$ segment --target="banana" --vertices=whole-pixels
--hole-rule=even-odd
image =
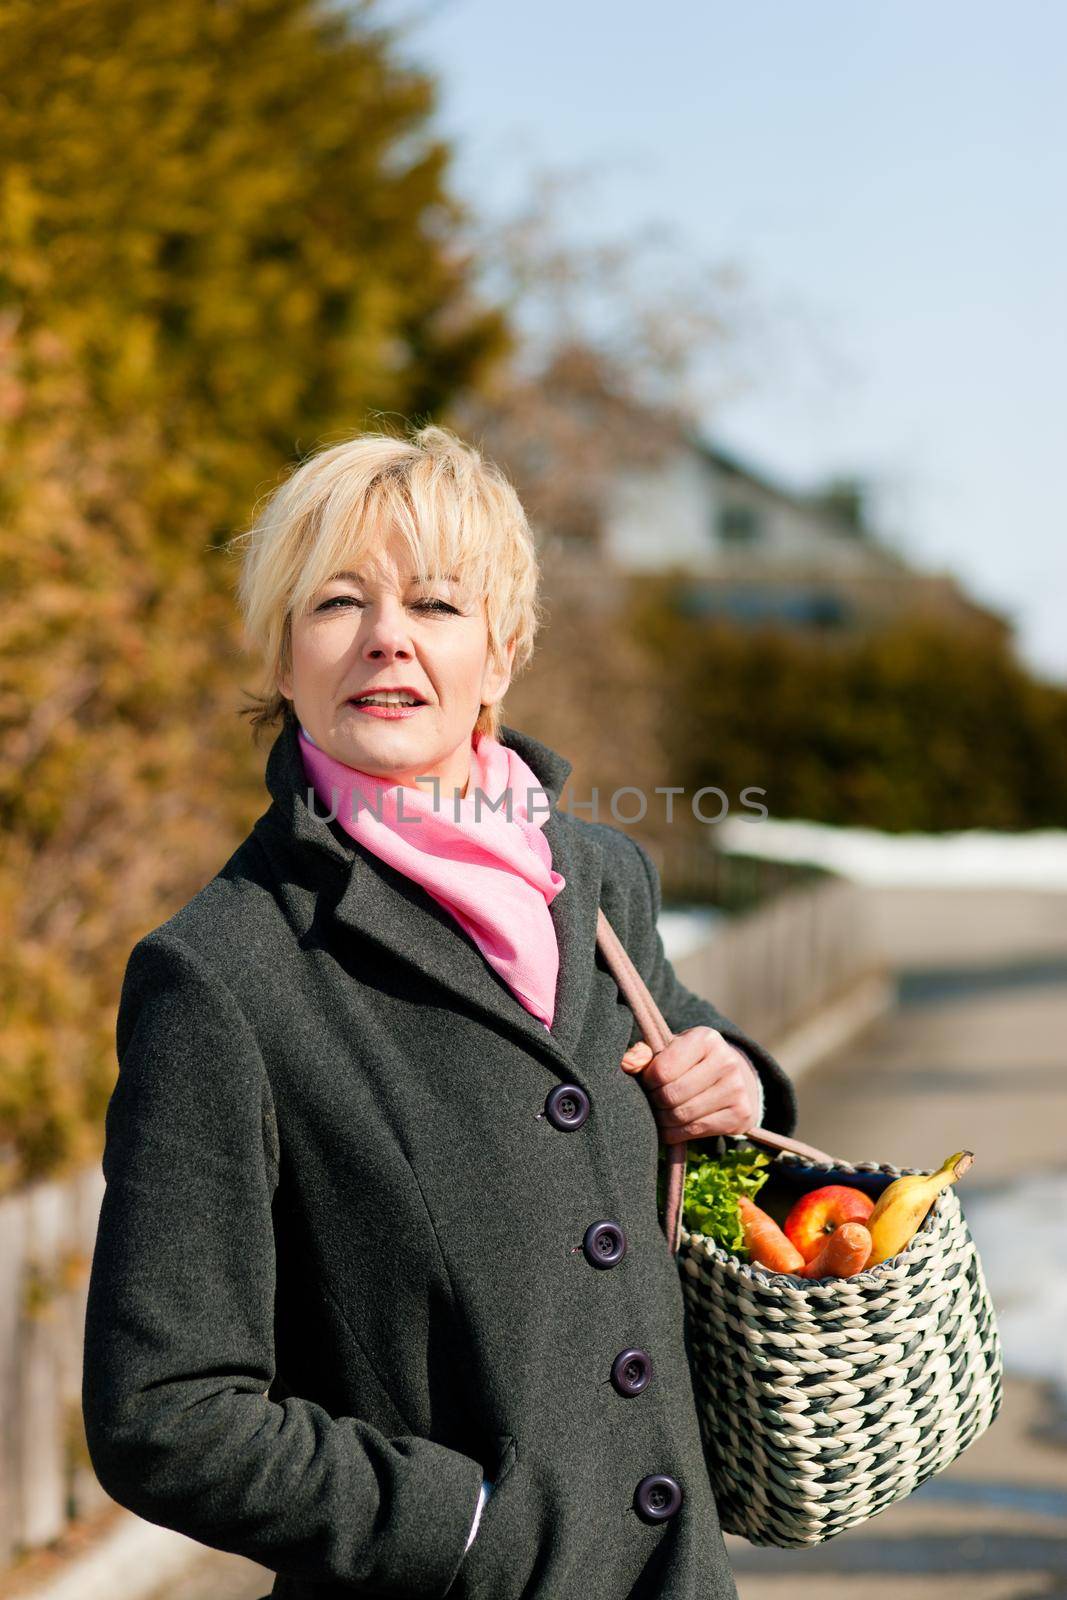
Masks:
[[[902,1176],[890,1183],[878,1198],[865,1223],[872,1236],[872,1248],[863,1271],[878,1264],[902,1251],[921,1225],[938,1194],[959,1179],[973,1163],[973,1152],[964,1150],[951,1155],[938,1170],[929,1174],[915,1174]]]

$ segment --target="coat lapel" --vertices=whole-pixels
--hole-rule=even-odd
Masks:
[[[559,967],[554,1022],[551,1032],[520,1003],[460,924],[419,885],[351,838],[336,821],[329,821],[311,792],[300,752],[296,719],[288,716],[267,760],[266,781],[274,802],[260,823],[284,831],[314,865],[317,885],[338,890],[331,912],[337,923],[370,940],[486,1016],[497,1026],[507,1028],[575,1075],[571,1054],[578,1040],[591,989],[596,958],[596,920],[603,866],[601,847],[590,837],[584,837],[556,807],[572,763],[533,737],[504,725],[498,737],[526,760],[545,790],[551,809],[544,826],[554,866],[567,881],[549,907],[559,946]]]

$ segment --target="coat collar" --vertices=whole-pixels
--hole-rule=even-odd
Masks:
[[[289,713],[268,755],[264,780],[273,802],[254,827],[273,858],[284,840],[301,880],[317,891],[318,906],[340,923],[442,986],[461,1002],[489,1015],[498,1026],[505,1025],[577,1076],[571,1053],[577,1043],[593,977],[596,952],[596,923],[603,869],[602,849],[589,832],[581,829],[556,805],[573,764],[532,736],[504,724],[497,737],[526,760],[546,792],[551,809],[543,827],[555,867],[567,881],[549,905],[559,947],[559,974],[553,1027],[550,1031],[521,1004],[459,923],[416,882],[386,863],[309,804],[309,786],[299,748],[297,719]]]

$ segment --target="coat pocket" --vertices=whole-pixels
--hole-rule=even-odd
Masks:
[[[496,1435],[498,1448],[496,1467],[491,1480],[494,1488],[505,1479],[515,1463],[517,1456],[517,1447],[515,1438],[511,1434],[500,1433]]]
[[[447,1591],[449,1600],[516,1600],[524,1594],[537,1562],[542,1540],[542,1514],[533,1475],[515,1436],[498,1432],[495,1471],[488,1473],[493,1486],[485,1503],[475,1537]]]

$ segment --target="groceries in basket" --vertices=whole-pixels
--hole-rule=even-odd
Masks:
[[[956,1151],[935,1172],[904,1175],[895,1179],[875,1198],[855,1185],[834,1183],[810,1190],[796,1198],[781,1225],[752,1199],[768,1177],[769,1158],[764,1152],[736,1144],[717,1157],[699,1159],[686,1172],[682,1219],[690,1232],[712,1237],[721,1248],[766,1269],[808,1280],[851,1277],[903,1252],[918,1231],[939,1193],[954,1183],[973,1165],[973,1151]]]

